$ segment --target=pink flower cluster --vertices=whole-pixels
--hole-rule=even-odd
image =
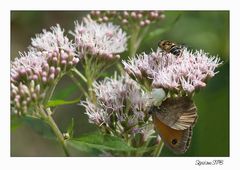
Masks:
[[[62,50],[68,54],[70,55],[74,55],[75,51],[75,47],[72,42],[68,39],[68,37],[64,35],[64,29],[61,29],[60,25],[58,24],[55,26],[50,27],[51,31],[46,31],[48,30],[43,29],[43,33],[37,34],[36,33],[36,37],[31,39],[31,44],[35,49],[39,51],[54,52],[58,52]]]
[[[75,30],[73,34],[75,38],[75,42],[77,49],[80,53],[83,56],[90,55],[104,59],[110,60],[121,57],[117,54],[124,52],[126,50],[127,42],[127,37],[125,32],[118,26],[116,26],[111,23],[104,24],[106,23],[99,24],[91,19],[92,18],[84,18],[84,21],[80,24],[77,22],[75,22]]]
[[[32,38],[32,45],[27,53],[20,53],[19,57],[15,58],[15,60],[11,62],[11,93],[12,109],[14,113],[21,114],[27,113],[31,106],[37,103],[41,103],[46,91],[53,82],[67,71],[72,68],[78,63],[79,59],[74,55],[75,48],[73,45],[64,34],[64,30],[61,30],[60,26],[51,27],[52,32],[49,32],[43,29],[43,33],[36,35],[36,38]]]
[[[206,86],[206,80],[212,77],[216,74],[215,70],[221,63],[219,58],[214,56],[210,56],[202,50],[194,52],[189,51],[185,48],[184,48],[181,55],[177,57],[173,54],[164,52],[159,48],[156,52],[152,52],[149,54],[143,53],[132,58],[127,61],[123,61],[124,66],[126,71],[129,75],[141,80],[141,79],[145,78],[151,81],[152,88],[163,88],[167,90],[181,91],[182,90],[188,93],[191,93],[198,89]]]
[[[94,84],[94,90],[97,100],[96,105],[89,101],[83,102],[82,104],[86,109],[86,113],[89,117],[89,121],[101,127],[109,127],[106,129],[111,129],[115,132],[121,134],[124,129],[132,129],[131,133],[137,133],[136,129],[140,130],[139,133],[142,132],[147,133],[145,128],[141,127],[145,121],[148,121],[149,114],[145,114],[146,106],[146,98],[143,92],[137,84],[127,76],[123,76],[116,78],[112,79],[108,78],[104,79],[103,81],[98,83],[96,81]]]
[[[146,26],[156,21],[161,20],[165,18],[163,11],[92,11],[90,15],[93,19],[100,23],[105,22],[114,22],[114,21],[121,25],[128,26],[132,24],[141,26],[142,27]]]

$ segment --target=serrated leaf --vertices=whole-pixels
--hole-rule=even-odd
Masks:
[[[97,149],[103,151],[117,151],[121,152],[126,151],[132,151],[136,150],[136,149],[130,146],[120,138],[111,136],[109,135],[105,135],[97,133],[93,133],[93,134],[84,135],[84,136],[78,138],[74,138],[67,141],[68,144],[75,148],[79,150],[84,151],[95,149]]]
[[[80,102],[80,98],[77,98],[77,99],[69,101],[63,100],[49,100],[47,104],[47,107],[55,107],[61,105],[67,105],[76,103]]]

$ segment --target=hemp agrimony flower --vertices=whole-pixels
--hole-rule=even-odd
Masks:
[[[71,33],[74,35],[76,49],[78,54],[79,54],[82,61],[83,70],[83,74],[79,73],[76,69],[75,72],[79,75],[81,74],[81,78],[83,78],[88,88],[88,93],[84,96],[88,96],[89,100],[93,100],[93,96],[94,96],[92,88],[93,82],[103,75],[104,71],[118,61],[117,59],[121,57],[119,54],[125,51],[127,46],[127,36],[125,32],[118,26],[116,26],[111,23],[104,23],[100,24],[94,21],[90,18],[86,16],[81,23],[75,22],[75,31]]]
[[[150,82],[151,87],[158,88],[162,88],[166,90],[175,91],[183,91],[187,93],[192,93],[196,90],[200,88],[205,87],[207,79],[211,78],[216,74],[215,70],[221,63],[219,58],[214,56],[210,56],[202,50],[194,52],[189,51],[185,48],[180,56],[178,57],[170,53],[165,53],[159,49],[155,52],[151,52],[150,54],[143,53],[138,55],[133,58],[123,62],[126,71],[130,76],[135,77],[140,81],[144,79]]]
[[[32,41],[32,46],[38,50],[41,51],[54,52],[58,52],[59,50],[63,50],[69,53],[75,53],[75,48],[72,43],[68,38],[68,37],[64,35],[64,29],[61,29],[60,25],[58,23],[57,25],[50,28],[51,30],[51,32],[44,29],[43,28],[43,33],[37,34],[36,33],[36,37],[31,39]]]
[[[99,23],[101,23],[112,22],[121,26],[129,35],[129,41],[128,46],[129,56],[132,57],[135,55],[143,39],[149,32],[151,26],[155,24],[159,24],[165,17],[163,11],[92,11],[89,16],[94,20]]]
[[[127,38],[126,33],[118,26],[116,26],[111,23],[106,23],[99,24],[91,19],[92,18],[84,18],[84,21],[80,24],[77,22],[75,22],[75,30],[73,34],[74,34],[75,40],[75,44],[78,50],[82,56],[91,55],[95,57],[99,57],[103,59],[111,60],[115,58],[121,57],[117,54],[124,52],[126,50],[126,46]]]
[[[42,52],[46,57],[49,63],[52,63],[52,65],[60,67],[62,69],[68,70],[70,68],[74,66],[78,63],[79,59],[79,58],[76,57],[75,51],[75,47],[72,42],[68,39],[68,37],[64,35],[64,30],[60,28],[60,27],[57,23],[57,26],[51,27],[52,32],[47,31],[43,29],[43,33],[39,34],[36,34],[36,37],[31,39],[32,41],[32,47],[29,49],[34,50],[38,52],[38,53]]]
[[[13,111],[18,114],[28,114],[30,108],[33,112],[35,110],[30,107],[34,106],[33,107],[37,104],[46,104],[45,98],[49,99],[52,92],[47,91],[52,89],[50,88],[55,85],[59,78],[72,68],[78,63],[79,59],[75,55],[75,48],[73,45],[64,34],[59,25],[55,27],[51,27],[52,32],[45,31],[44,29],[42,34],[37,34],[36,38],[32,38],[32,46],[30,47],[28,52],[23,54],[21,52],[19,57],[15,58],[15,60],[11,62],[11,98]]]
[[[42,99],[44,95],[44,93],[40,93],[42,87],[41,86],[46,83],[53,79],[58,73],[57,71],[55,72],[49,70],[49,66],[47,63],[46,59],[43,55],[38,56],[35,52],[32,51],[24,54],[20,54],[20,58],[15,58],[15,59],[11,64],[11,101],[13,112],[18,114],[22,114],[27,112],[30,105]],[[41,81],[43,83],[38,83]]]
[[[82,104],[86,109],[86,114],[88,115],[90,123],[94,123],[95,124],[106,133],[110,133],[121,137],[127,140],[127,139],[133,142],[135,139],[136,134],[140,134],[142,136],[142,140],[140,145],[146,142],[148,136],[154,132],[152,125],[149,125],[152,127],[147,126],[148,122],[151,121],[150,116],[145,112],[146,108],[146,99],[147,99],[144,95],[144,93],[136,83],[127,76],[122,76],[115,79],[107,78],[100,82],[95,82],[93,88],[96,95],[97,100],[96,104],[89,101],[83,102]]]

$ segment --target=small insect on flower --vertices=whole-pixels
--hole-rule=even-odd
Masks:
[[[177,56],[181,56],[179,55],[181,54],[183,50],[183,46],[175,44],[175,43],[168,40],[161,40],[158,44],[159,47],[164,51],[168,53],[170,53]]]

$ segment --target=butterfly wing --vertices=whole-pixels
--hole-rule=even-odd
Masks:
[[[188,128],[184,130],[177,130],[170,127],[165,124],[159,120],[156,116],[157,115],[153,115],[153,119],[156,131],[160,134],[161,138],[166,146],[174,152],[174,153],[179,154],[185,153],[188,149],[189,147],[192,135],[192,127]]]
[[[162,104],[158,109],[157,107],[153,108],[152,108],[158,119],[162,121],[163,123],[172,128],[178,130],[184,130],[194,126],[198,118],[197,111],[196,107],[192,100],[188,97],[179,97],[175,98],[169,98],[162,102]]]
[[[153,115],[153,119],[156,131],[159,133],[166,146],[172,150],[176,153],[185,153],[189,147],[192,135],[192,131],[193,127],[195,124],[198,116],[197,115],[197,110],[195,105],[192,100],[188,97],[179,97],[175,98],[169,98],[162,102],[161,106],[157,107],[153,106],[150,110],[150,115],[151,113]]]

